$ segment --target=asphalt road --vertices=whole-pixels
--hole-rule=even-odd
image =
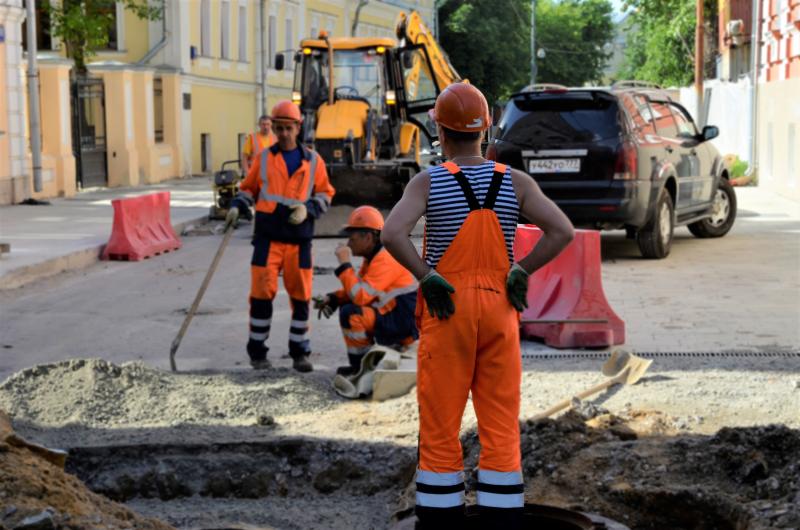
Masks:
[[[663,261],[641,260],[635,242],[625,239],[623,232],[604,232],[602,243],[604,289],[610,304],[626,323],[627,347],[636,351],[718,352],[732,350],[757,351],[800,350],[800,209],[796,203],[782,202],[757,190],[739,190],[739,216],[733,230],[723,239],[697,240],[684,228],[677,229],[671,255]],[[104,262],[0,293],[0,380],[25,367],[77,357],[99,357],[118,363],[136,359],[167,370],[169,349],[222,237],[218,235],[184,236],[181,250],[140,262]],[[245,352],[250,251],[247,228],[236,232],[177,355],[180,369],[249,369]],[[346,359],[336,319],[318,321],[312,316],[312,361],[321,369],[332,370]],[[335,239],[316,240],[314,293],[325,293],[338,287],[338,280],[333,276]],[[289,312],[286,294],[278,295],[269,354],[275,364],[288,366],[287,351]],[[534,354],[552,350],[539,344],[525,342],[523,351]]]

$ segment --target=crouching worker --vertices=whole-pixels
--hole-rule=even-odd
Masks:
[[[352,211],[345,229],[349,238],[346,245],[340,245],[336,250],[336,256],[340,264],[335,273],[342,284],[342,289],[315,300],[315,308],[319,310],[318,316],[330,317],[338,308],[341,327],[350,363],[337,369],[337,374],[345,376],[356,374],[359,370],[362,358],[375,343],[398,350],[403,350],[417,339],[418,335],[414,316],[417,285],[412,275],[393,258],[381,245],[380,235],[384,222],[381,212],[370,206],[362,206]],[[358,273],[352,268],[352,255],[364,258]]]

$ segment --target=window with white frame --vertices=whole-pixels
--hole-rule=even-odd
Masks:
[[[247,45],[248,29],[247,8],[246,4],[239,5],[238,30],[238,58],[240,62],[247,62]]]
[[[201,37],[200,48],[200,54],[207,57],[211,57],[211,44],[210,23],[211,9],[210,0],[201,0],[201,4],[200,13],[201,17],[200,30]]]
[[[315,39],[318,37],[320,28],[320,14],[313,13],[311,19],[310,38]]]
[[[274,60],[277,49],[277,16],[272,14],[269,16],[268,27],[268,63],[270,67],[274,67]]]
[[[335,16],[330,16],[326,17],[326,31],[328,32],[329,36],[333,36],[336,24],[336,20],[337,21]]]
[[[231,6],[229,1],[223,0],[220,2],[221,14],[220,18],[221,34],[220,57],[224,59],[231,59],[230,48],[230,14]]]
[[[294,27],[293,12],[287,9],[286,13],[285,26],[285,30],[284,37],[285,35],[284,49],[294,49],[293,25]]]

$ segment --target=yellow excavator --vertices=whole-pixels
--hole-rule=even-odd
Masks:
[[[323,157],[336,191],[335,204],[355,204],[368,203],[378,206],[387,206],[398,198],[409,179],[433,156],[430,147],[437,132],[426,111],[433,108],[437,95],[449,84],[460,81],[460,77],[417,12],[413,11],[408,16],[401,12],[396,28],[397,39],[386,37],[332,37],[322,31],[317,39],[303,39],[294,55],[295,70],[292,98],[300,107],[304,117],[302,139]],[[278,54],[275,64],[278,71],[284,68],[284,54]]]

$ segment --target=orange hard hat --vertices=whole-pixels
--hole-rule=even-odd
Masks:
[[[301,123],[303,120],[299,107],[290,100],[281,100],[273,106],[270,118],[274,121],[291,121]]]
[[[346,230],[363,229],[381,231],[384,225],[384,220],[382,214],[375,208],[371,206],[361,206],[352,211],[344,228]]]
[[[429,111],[429,116],[437,123],[450,130],[465,132],[481,132],[489,128],[492,122],[487,101],[482,93],[473,84],[463,83],[454,83],[445,88],[437,97],[434,108]]]

